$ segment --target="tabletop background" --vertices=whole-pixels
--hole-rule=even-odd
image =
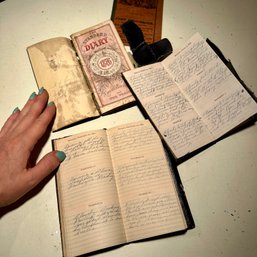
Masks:
[[[257,257],[257,128],[256,124],[218,142],[180,165],[178,169],[194,219],[196,227],[183,235],[132,243],[93,256],[114,257],[168,257],[173,256],[180,257],[209,256]],[[113,1],[87,0],[46,0],[42,1],[28,0],[7,0],[0,3],[0,126],[2,126],[15,107],[22,107],[32,92],[38,91],[26,51],[26,47],[39,41],[58,36],[66,36],[111,18]],[[214,42],[231,61],[242,79],[251,90],[257,94],[257,27],[257,0],[164,0],[162,36],[170,40],[174,49],[178,48],[196,32]],[[46,185],[36,188],[25,202],[10,209],[0,217],[0,256],[53,257],[62,256],[55,186],[55,181],[53,177]],[[108,127],[144,118],[136,106],[118,113],[104,117],[52,134],[42,150],[40,157],[51,150],[51,139],[62,136],[96,128]]]

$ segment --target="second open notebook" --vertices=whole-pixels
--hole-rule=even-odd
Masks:
[[[54,140],[54,148],[65,152],[67,156],[65,161],[61,165],[56,176],[63,248],[65,256],[76,256],[108,247],[146,238],[174,232],[187,230],[191,225],[187,218],[188,213],[185,208],[173,174],[172,168],[158,135],[148,120],[118,126],[107,130],[105,129],[91,131],[59,139]]]
[[[244,123],[257,114],[257,105],[255,100],[238,80],[201,35],[197,32],[182,48],[176,51],[161,62],[156,63],[125,72],[124,76],[147,115],[163,138],[177,160],[188,156],[211,143],[216,141]]]

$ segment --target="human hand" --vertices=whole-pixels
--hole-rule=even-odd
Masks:
[[[35,165],[31,166],[30,158],[36,144],[43,136],[46,132],[49,125],[55,116],[56,108],[53,102],[48,103],[48,94],[42,87],[37,94],[33,93],[21,111],[17,107],[5,123],[0,132],[0,207],[6,206],[14,202],[32,189],[42,180],[57,168],[61,161],[65,160],[65,153],[58,151],[54,151],[47,154]]]

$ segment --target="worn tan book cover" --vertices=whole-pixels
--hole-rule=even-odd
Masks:
[[[181,158],[220,138],[249,119],[257,113],[257,103],[244,87],[221,60],[200,34],[196,33],[182,48],[178,50],[161,62],[138,68],[133,71],[128,71],[123,74],[125,78],[147,114],[177,159]]]
[[[59,168],[56,177],[63,250],[64,256],[76,256],[117,245],[169,233],[188,230],[189,226],[187,213],[183,207],[173,171],[163,147],[159,136],[148,120],[117,126],[113,128],[89,131],[64,138],[53,140],[54,149],[65,151],[67,157]]]
[[[49,93],[51,101],[54,101],[57,107],[57,113],[53,128],[54,131],[70,125],[79,121],[98,116],[121,108],[134,101],[133,96],[122,78],[122,73],[133,68],[133,66],[128,56],[116,30],[112,22],[110,20],[71,35],[71,39],[63,37],[53,38],[40,42],[28,47],[27,50],[38,87],[45,87]]]
[[[112,14],[112,19],[121,38],[123,43],[128,46],[127,40],[121,29],[121,25],[128,20],[132,20],[139,26],[143,33],[145,41],[150,44],[161,40],[162,27],[163,5],[163,0],[150,0],[146,1],[130,0],[114,0]]]

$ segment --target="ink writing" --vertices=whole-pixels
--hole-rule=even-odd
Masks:
[[[76,177],[71,177],[69,183],[68,187],[69,189],[74,188],[81,186],[85,186],[89,184],[90,184],[91,187],[94,184],[102,182],[102,183],[109,182],[113,181],[113,173],[112,169],[108,168],[103,168],[99,169],[90,169],[86,174],[80,175]]]
[[[173,219],[173,222],[176,222],[176,215],[179,220],[180,211],[177,205],[177,201],[175,197],[169,194],[163,194],[161,195],[157,195],[149,196],[143,199],[129,201],[123,206],[124,210],[124,216],[125,226],[129,229],[136,229],[145,226],[152,226],[158,224],[160,227],[160,224],[164,223]]]
[[[94,208],[87,212],[83,212],[76,215],[73,219],[73,232],[75,236],[77,236],[86,233],[90,231],[93,231],[98,229],[105,224],[115,221],[121,220],[121,216],[120,207],[115,205],[108,206],[106,205],[99,208]]]
[[[95,136],[85,138],[84,140],[74,143],[69,143],[65,145],[63,150],[66,154],[66,161],[69,161],[75,158],[77,158],[85,155],[90,153],[101,152],[105,151],[107,147],[107,144],[103,137],[100,137],[95,135]]]

